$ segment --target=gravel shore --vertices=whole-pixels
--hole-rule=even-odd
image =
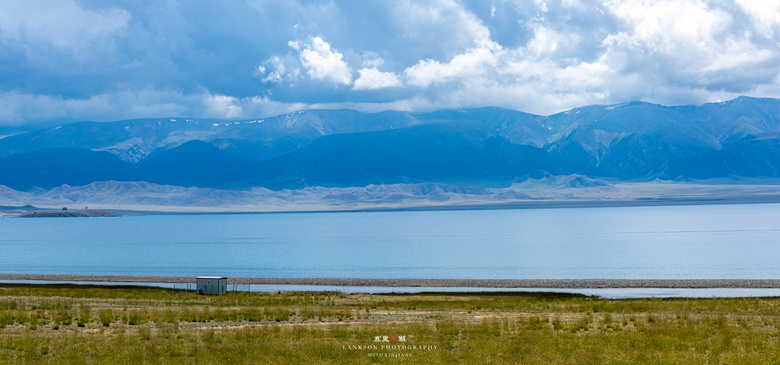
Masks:
[[[228,284],[277,285],[303,285],[348,286],[399,287],[468,287],[491,288],[555,288],[578,289],[611,288],[760,288],[780,288],[780,279],[686,279],[682,280],[646,279],[425,279],[403,278],[278,278],[256,277],[228,277]],[[123,275],[80,275],[58,274],[0,274],[0,280],[41,281],[64,281],[162,283],[195,283],[195,276],[145,276]]]

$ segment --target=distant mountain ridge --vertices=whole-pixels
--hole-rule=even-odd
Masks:
[[[315,186],[342,187],[406,183],[440,182],[449,184],[504,187],[514,182],[549,175],[582,175],[600,179],[634,181],[703,179],[727,177],[777,177],[780,173],[780,100],[740,97],[731,101],[693,106],[664,106],[642,102],[613,105],[590,105],[545,117],[497,107],[417,113],[393,111],[369,114],[350,110],[307,110],[262,119],[240,120],[177,118],[138,119],[105,123],[81,122],[0,139],[0,184],[19,189],[50,188],[62,185],[84,185],[98,181],[145,181],[164,185],[242,189],[257,187],[276,189]]]

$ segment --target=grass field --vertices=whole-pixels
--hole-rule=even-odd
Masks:
[[[191,291],[148,287],[56,285],[0,284],[0,363],[17,364],[101,364],[250,363],[304,364],[309,363],[360,364],[364,363],[489,364],[610,364],[646,363],[667,364],[725,363],[730,364],[757,364],[780,363],[780,298],[668,299],[634,299],[612,300],[577,295],[546,293],[457,293],[372,295],[311,292],[256,293],[234,292],[217,296],[200,296]]]

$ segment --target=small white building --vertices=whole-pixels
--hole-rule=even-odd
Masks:
[[[227,277],[205,276],[200,276],[196,278],[196,288],[198,294],[226,294],[227,282]]]

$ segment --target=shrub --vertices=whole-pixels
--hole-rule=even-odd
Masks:
[[[108,327],[110,324],[114,319],[114,315],[112,310],[109,309],[99,310],[99,319],[103,326]]]

